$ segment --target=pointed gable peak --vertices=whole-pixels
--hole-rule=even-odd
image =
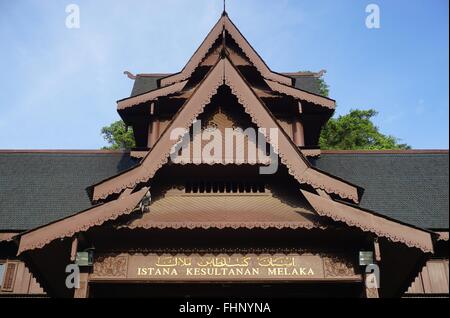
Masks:
[[[264,78],[270,80],[287,85],[292,85],[292,79],[288,76],[271,71],[267,65],[234,24],[229,17],[226,11],[224,11],[218,21],[211,30],[200,46],[195,52],[181,72],[169,76],[161,79],[161,86],[165,86],[185,80],[190,77],[206,56],[217,39],[222,36],[224,31],[226,31],[236,43],[249,60],[251,62]]]

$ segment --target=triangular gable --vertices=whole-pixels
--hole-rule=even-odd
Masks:
[[[265,78],[288,85],[292,85],[292,80],[290,77],[271,71],[266,64],[232,22],[225,12],[212,29],[181,72],[171,75],[160,80],[161,86],[171,85],[176,82],[182,81],[190,77],[191,75],[205,57],[212,46],[217,39],[222,33],[224,29],[228,32],[252,63],[261,74]]]
[[[57,239],[71,237],[77,233],[86,231],[92,227],[101,225],[108,221],[117,219],[119,216],[129,214],[134,211],[148,190],[149,189],[144,187],[140,190],[129,195],[122,196],[115,200],[99,205],[95,206],[71,216],[32,230],[24,233],[20,235],[20,243],[18,251],[18,255],[25,251],[44,247],[46,245]]]
[[[335,221],[344,223],[350,226],[354,226],[364,231],[373,233],[380,237],[384,237],[394,242],[400,242],[410,247],[415,247],[420,249],[425,252],[433,252],[433,240],[430,232],[407,225],[401,223],[376,214],[372,212],[353,206],[338,202],[331,199],[320,196],[304,190],[300,190],[317,213],[321,216],[328,217]]]
[[[227,15],[223,15],[219,20],[183,69],[180,73],[173,74],[161,79],[161,88],[156,89],[136,96],[126,98],[118,101],[118,110],[120,110],[142,103],[157,99],[158,97],[165,96],[181,91],[187,82],[187,80],[198,66],[206,63],[206,65],[214,65],[217,58],[220,54],[220,48],[209,54],[208,53],[214,43],[222,33],[225,28],[245,54],[247,59],[255,66],[265,79],[267,84],[273,91],[284,94],[322,106],[332,109],[335,109],[335,101],[331,99],[292,87],[292,79],[288,76],[271,71],[262,59],[252,47],[232,22]],[[229,57],[234,65],[247,65],[247,60],[240,56],[229,48],[226,49],[229,51]],[[207,56],[210,62],[203,61]]]
[[[290,174],[298,181],[340,196],[358,202],[358,191],[357,187],[312,168],[308,162],[279,125],[264,105],[229,60],[225,58],[220,60],[210,71],[176,115],[172,122],[166,129],[153,148],[142,161],[139,165],[118,175],[104,181],[94,186],[93,199],[95,201],[107,198],[111,194],[120,192],[126,188],[132,188],[138,184],[146,182],[154,176],[158,169],[168,162],[170,151],[177,140],[170,140],[170,134],[173,128],[189,128],[217,92],[218,88],[223,84],[229,86],[234,94],[257,126],[265,129],[275,128],[279,129],[278,152],[282,163],[286,165]]]

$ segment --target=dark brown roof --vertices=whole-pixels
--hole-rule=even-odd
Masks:
[[[45,149],[37,150],[39,149],[34,150],[20,149],[0,149],[0,154],[117,154],[127,154],[131,152],[128,150],[103,150],[77,149],[73,150],[67,149]]]
[[[448,150],[394,150],[392,151],[323,151],[320,159],[312,160],[318,168],[345,179],[360,186],[365,189],[360,205],[366,208],[416,226],[432,229],[448,228],[449,224],[449,175],[449,161]]]
[[[25,230],[46,224],[50,222],[67,216],[90,207],[91,205],[86,189],[90,185],[112,175],[130,167],[136,163],[128,154],[123,152],[96,150],[2,150],[0,154],[0,230]]]
[[[86,190],[88,186],[103,179],[133,166],[137,162],[130,158],[128,152],[97,150],[0,150],[0,231],[15,230],[25,230],[40,226],[85,209],[91,206]],[[407,151],[323,151],[320,158],[313,161],[321,169],[353,182],[363,187],[365,191],[361,202],[361,206],[406,223],[430,229],[449,229],[448,200],[448,150],[409,150]]]
[[[157,73],[153,74],[149,73],[150,74],[137,74],[134,82],[132,91],[130,96],[132,97],[138,95],[154,90],[160,87],[158,83],[160,79],[173,74],[167,74]],[[293,78],[294,82],[293,86],[299,89],[315,94],[320,94],[320,87],[319,78],[312,73],[309,75],[305,74],[293,73],[281,73]]]
[[[98,226],[110,220],[117,219],[119,216],[132,213],[148,190],[149,189],[145,187],[136,192],[109,202],[89,208],[70,217],[63,218],[48,224],[42,227],[38,227],[21,234],[21,238],[18,253],[19,254],[26,250],[40,248],[59,238],[71,237],[76,233],[85,231],[94,226]]]
[[[322,150],[320,151],[324,154],[448,154],[450,150],[430,149],[412,149],[404,150],[398,149],[400,150]]]

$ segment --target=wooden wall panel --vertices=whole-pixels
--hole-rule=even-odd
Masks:
[[[44,290],[41,287],[37,282],[35,278],[33,277],[31,277],[28,293],[29,294],[45,294]]]
[[[408,291],[410,293],[416,294],[420,294],[424,293],[423,283],[422,280],[422,276],[420,272],[419,274],[414,281]]]
[[[32,294],[41,295],[45,294],[44,290],[40,286],[24,263],[18,260],[7,260],[5,263],[5,268],[3,284],[0,289],[0,294],[19,295]]]
[[[13,292],[19,294],[27,294],[28,292],[31,275],[30,273],[23,262],[18,262],[17,265],[16,275],[14,287]]]
[[[446,268],[445,261],[438,260],[428,261],[426,268],[427,267],[431,285],[431,293],[449,293],[448,271],[448,267]]]
[[[422,270],[411,285],[406,294],[444,294],[449,293],[449,261],[446,259],[430,259],[425,265]]]

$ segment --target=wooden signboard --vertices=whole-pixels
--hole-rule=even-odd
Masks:
[[[94,263],[93,272],[90,276],[90,280],[118,280],[141,281],[239,281],[316,280],[337,279],[341,278],[353,280],[362,278],[357,274],[353,265],[347,262],[343,262],[332,258],[325,258],[319,255],[281,254],[220,254],[216,255],[208,254],[203,255],[197,254],[179,254],[175,255],[165,254],[161,255],[153,254],[136,254],[132,255],[124,254],[117,255],[103,255],[97,256]]]

